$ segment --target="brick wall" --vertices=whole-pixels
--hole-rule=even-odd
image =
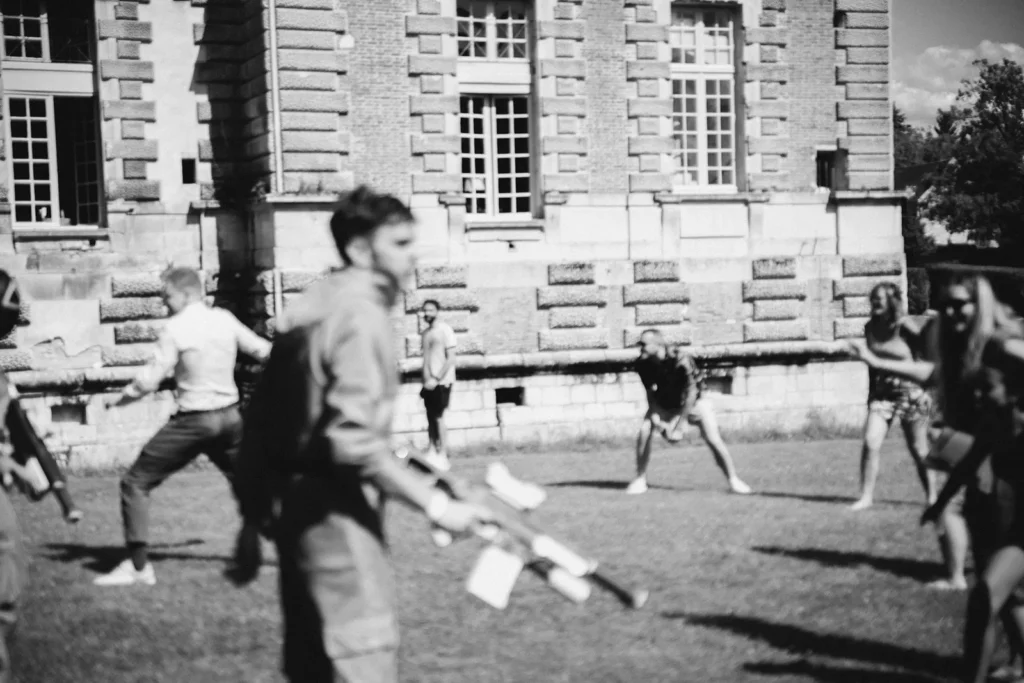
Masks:
[[[623,133],[627,128],[626,99],[623,84],[627,83],[624,58],[625,34],[622,2],[607,0],[576,5],[564,2],[556,5],[556,15],[572,16],[579,9],[585,24],[585,38],[582,48],[582,56],[587,66],[587,77],[585,81],[575,83],[577,89],[584,84],[587,101],[586,137],[590,142],[587,164],[590,175],[590,190],[595,193],[624,194],[628,191],[628,140]]]

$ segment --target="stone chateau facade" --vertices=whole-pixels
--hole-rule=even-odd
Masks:
[[[842,339],[861,334],[870,288],[880,280],[906,281],[900,224],[904,197],[893,191],[888,0],[763,0],[684,2],[659,0],[2,0],[0,264],[18,277],[27,299],[20,328],[0,343],[0,363],[27,396],[33,416],[74,470],[125,462],[172,409],[167,393],[114,413],[102,410],[96,395],[125,383],[148,357],[164,312],[158,298],[158,273],[171,263],[201,268],[211,297],[269,336],[275,318],[307,284],[337,264],[326,224],[336,193],[364,182],[408,200],[419,218],[420,266],[393,319],[405,378],[396,426],[400,436],[422,440],[425,421],[418,395],[419,302],[438,298],[459,337],[460,375],[449,418],[453,444],[630,433],[643,411],[643,389],[627,370],[640,329],[654,325],[707,361],[724,429],[759,432],[854,426],[863,419],[867,373],[841,355]]]

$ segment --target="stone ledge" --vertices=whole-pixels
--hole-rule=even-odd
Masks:
[[[864,297],[869,296],[872,289],[877,285],[883,283],[890,282],[898,285],[899,281],[890,277],[866,277],[864,278],[852,278],[833,281],[833,299],[841,299],[847,297]]]
[[[682,303],[689,303],[690,299],[689,286],[685,283],[677,282],[675,283],[643,283],[623,286],[623,303],[627,306],[641,304]]]
[[[794,320],[790,321],[760,322],[744,322],[744,342],[765,342],[798,341],[806,340],[808,335],[808,324],[806,320]]]
[[[560,286],[537,288],[537,309],[543,309],[566,306],[606,306],[608,299],[608,288],[588,285],[560,285]]]
[[[438,265],[436,266],[422,266],[416,269],[416,287],[421,288],[463,288],[467,286],[467,268],[463,265]]]
[[[894,255],[885,255],[872,257],[868,256],[848,257],[843,257],[843,277],[894,275],[898,276],[903,273],[902,257]]]
[[[541,330],[538,334],[538,343],[541,351],[555,351],[593,349],[606,349],[609,345],[609,330],[605,328],[592,328],[588,329],[560,330]]]
[[[742,295],[744,301],[790,299],[803,300],[807,297],[805,282],[793,280],[755,280],[743,282]]]
[[[772,257],[753,260],[753,280],[788,279],[794,279],[796,276],[796,259],[791,257]]]
[[[448,289],[425,289],[412,292],[406,291],[404,296],[406,313],[416,313],[422,308],[423,302],[429,299],[433,299],[439,302],[443,310],[464,310],[475,312],[479,310],[479,304],[474,293],[468,290],[450,288]]]
[[[680,278],[680,266],[677,261],[657,260],[646,260],[634,262],[633,274],[635,283],[674,282],[678,282]]]
[[[548,267],[548,285],[564,285],[568,284],[591,285],[595,283],[595,267],[593,263],[568,263],[550,264]]]

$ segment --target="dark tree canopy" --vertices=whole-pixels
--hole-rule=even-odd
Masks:
[[[1006,59],[999,63],[980,60],[974,64],[980,68],[980,75],[972,81],[965,81],[952,108],[939,114],[932,137],[936,142],[929,146],[940,166],[926,178],[931,189],[922,200],[924,217],[943,223],[949,232],[966,234],[972,242],[983,246],[993,241],[1001,248],[1012,249],[1024,255],[1024,70],[1021,65]]]

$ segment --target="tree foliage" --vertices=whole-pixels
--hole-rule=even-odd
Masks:
[[[949,232],[966,234],[970,240],[979,245],[995,242],[999,247],[1017,250],[1024,257],[1024,70],[1021,65],[1006,59],[998,64],[980,60],[974,63],[981,69],[977,79],[964,82],[953,108],[940,112],[929,144],[925,145],[940,165],[926,180],[932,187],[922,200],[923,216],[943,223]]]

